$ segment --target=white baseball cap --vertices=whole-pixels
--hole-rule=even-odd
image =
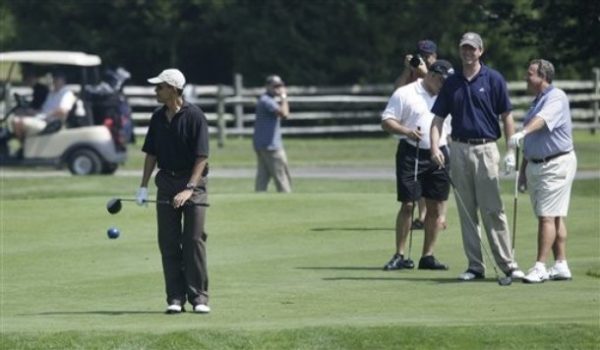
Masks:
[[[149,83],[154,84],[166,83],[178,89],[183,89],[186,82],[186,80],[182,72],[177,69],[171,68],[170,69],[166,69],[161,72],[158,76],[151,78],[147,80]]]

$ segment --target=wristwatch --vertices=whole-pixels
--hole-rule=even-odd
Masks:
[[[193,183],[187,183],[185,188],[187,189],[185,190],[192,190],[192,192],[195,188],[197,186]]]

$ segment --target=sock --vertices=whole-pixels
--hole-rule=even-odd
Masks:
[[[537,261],[536,262],[534,267],[537,269],[540,269],[545,270],[546,268],[545,263]]]

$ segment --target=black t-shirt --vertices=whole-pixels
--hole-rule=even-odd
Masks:
[[[149,127],[142,150],[144,152],[157,157],[157,165],[159,169],[181,172],[186,171],[191,171],[198,157],[208,157],[209,153],[209,138],[207,121],[204,114],[200,108],[194,105],[184,101],[183,105],[169,123],[166,115],[167,107],[164,106],[156,110],[152,115]]]

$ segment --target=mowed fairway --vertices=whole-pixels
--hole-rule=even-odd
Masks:
[[[124,203],[122,213],[112,216],[104,208],[108,198],[133,193],[140,179],[128,177],[70,177],[45,179],[2,178],[1,225],[1,349],[323,349],[597,349],[600,342],[600,192],[598,179],[576,181],[569,218],[569,262],[574,275],[573,281],[528,285],[518,282],[503,288],[496,283],[491,268],[485,282],[459,283],[454,278],[466,268],[454,198],[449,200],[448,227],[438,241],[436,257],[451,266],[448,272],[380,270],[393,252],[393,228],[397,207],[394,181],[295,179],[295,193],[288,195],[251,193],[252,179],[211,179],[207,226],[212,314],[163,315],[165,303],[153,208],[140,208],[132,203]],[[536,248],[536,226],[527,195],[520,194],[516,257],[525,270],[534,263]],[[512,182],[503,182],[504,204],[512,221]],[[414,231],[413,258],[419,258],[423,231]],[[121,229],[121,238],[109,241],[105,230],[113,225]]]

